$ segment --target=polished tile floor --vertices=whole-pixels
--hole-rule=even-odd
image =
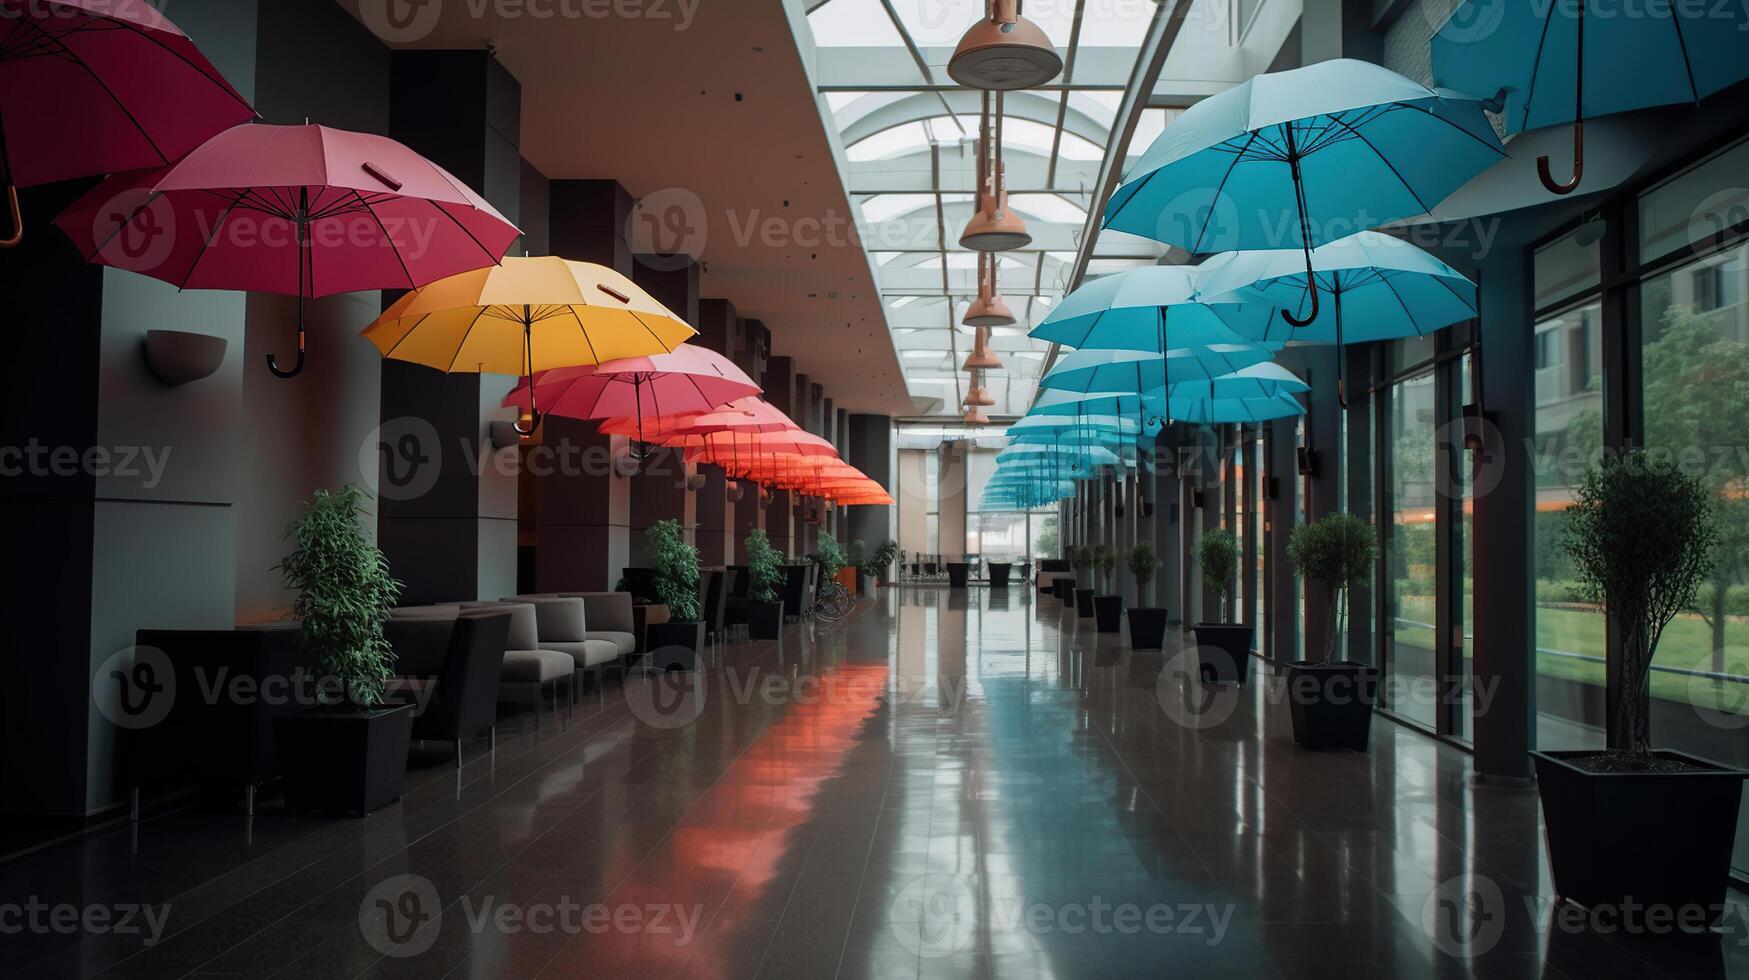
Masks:
[[[1534,791],[1471,786],[1465,753],[1380,719],[1367,754],[1298,751],[1267,676],[1236,697],[1211,699],[1192,682],[1026,591],[889,588],[837,628],[797,627],[781,643],[733,644],[694,679],[614,681],[573,709],[508,722],[493,754],[476,745],[459,773],[439,748],[415,762],[402,803],[361,820],[291,819],[269,798],[255,817],[193,806],[93,835],[0,868],[0,976],[474,977],[1564,977],[1749,976],[1741,917],[1722,935],[1695,944],[1630,940],[1553,920]]]

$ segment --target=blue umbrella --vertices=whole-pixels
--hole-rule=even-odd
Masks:
[[[1307,410],[1295,395],[1283,390],[1267,397],[1172,397],[1171,402],[1173,416],[1181,421],[1207,425],[1237,423],[1257,423],[1270,420],[1305,415]]]
[[[1068,353],[1040,380],[1039,387],[1046,390],[1139,395],[1180,382],[1218,377],[1271,360],[1271,351],[1259,345],[1241,342],[1217,344],[1170,350],[1164,355],[1148,352],[1088,349]]]
[[[1214,308],[1198,302],[1198,269],[1186,266],[1146,266],[1095,279],[1065,296],[1047,318],[1029,333],[1032,337],[1076,348],[1122,349],[1159,353],[1167,348],[1167,319],[1171,325],[1170,341],[1173,346],[1242,342],[1234,327],[1243,332],[1264,327],[1273,312],[1266,308],[1233,304]]]
[[[1339,400],[1346,407],[1341,349],[1345,342],[1366,342],[1424,335],[1476,316],[1477,289],[1470,280],[1427,252],[1407,242],[1376,232],[1363,232],[1314,249],[1310,280],[1297,250],[1270,250],[1238,253],[1203,277],[1209,293],[1241,302],[1270,304],[1302,314],[1293,318],[1294,327],[1277,326],[1273,318],[1252,339],[1262,341],[1294,340],[1336,344]],[[1329,294],[1334,302],[1320,309],[1314,296],[1321,291]]]
[[[1548,190],[1563,195],[1576,189],[1583,172],[1583,119],[1617,112],[1700,99],[1749,76],[1749,10],[1739,3],[1677,3],[1670,0],[1648,0],[1630,16],[1617,7],[1613,16],[1587,16],[1587,3],[1550,3],[1539,0],[1469,0],[1458,5],[1431,41],[1433,77],[1438,85],[1501,99],[1508,134],[1572,121],[1574,128],[1573,175],[1565,184],[1554,181],[1547,156],[1538,159],[1539,176]],[[1583,67],[1587,53],[1613,69],[1586,75]]]
[[[1034,404],[1027,414],[1026,418],[1039,417],[1064,418],[1079,415],[1133,415],[1144,408],[1144,398],[1138,394],[1122,395],[1110,393],[1088,393],[1060,390],[1041,390]],[[1148,404],[1164,404],[1157,391],[1146,400]]]
[[[1178,245],[1194,253],[1286,247],[1300,248],[1309,270],[1311,249],[1359,230],[1426,213],[1472,177],[1506,155],[1478,100],[1451,92],[1437,92],[1379,66],[1352,60],[1335,60],[1256,77],[1189,107],[1150,147],[1107,206],[1104,226]]]
[[[1309,391],[1309,386],[1291,371],[1278,363],[1271,361],[1262,363],[1219,377],[1181,382],[1170,387],[1169,394],[1173,404],[1182,399],[1191,400],[1209,398],[1268,398],[1280,392],[1294,394]]]

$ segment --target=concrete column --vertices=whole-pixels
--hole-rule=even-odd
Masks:
[[[534,583],[539,591],[595,591],[611,589],[630,560],[630,486],[627,480],[613,476],[612,458],[627,451],[626,440],[599,435],[594,423],[551,416],[545,418],[534,445],[524,448],[524,499],[534,502]],[[549,233],[552,254],[603,265],[631,277],[634,258],[627,235],[633,200],[623,187],[611,180],[555,180],[550,186]],[[576,465],[558,465],[567,459]]]
[[[796,550],[801,543],[795,535],[793,505],[789,491],[777,491],[764,509],[765,529],[773,547],[792,559],[806,553]],[[765,383],[765,398],[774,406],[801,426],[803,416],[795,404],[795,377],[793,360],[788,357],[771,357],[768,362]],[[750,488],[748,496],[754,496]]]
[[[964,445],[951,441],[943,443],[940,449],[939,527],[939,550],[942,562],[962,562],[965,556],[967,529],[967,451]]]
[[[512,376],[453,373],[395,360],[382,361],[382,420],[379,537],[396,575],[406,583],[405,602],[431,602],[497,598],[517,591],[518,446],[495,447],[487,436],[492,422],[513,420],[516,412],[498,406],[517,381]],[[491,54],[483,51],[407,51],[393,53],[391,135],[440,165],[481,193],[509,219],[520,224],[524,172],[519,152],[521,85]]]
[[[1352,402],[1348,414],[1346,457],[1347,500],[1349,512],[1372,524],[1376,533],[1380,524],[1375,516],[1372,451],[1373,399],[1357,394],[1368,390],[1372,383],[1375,352],[1370,347],[1351,348],[1346,352],[1347,384]],[[1373,629],[1373,592],[1370,580],[1351,589],[1349,600],[1347,655],[1350,660],[1374,664]]]
[[[1151,493],[1155,506],[1153,525],[1153,545],[1162,565],[1157,571],[1154,589],[1156,605],[1168,609],[1168,620],[1178,619],[1191,626],[1180,597],[1185,576],[1196,572],[1182,545],[1182,518],[1179,489],[1180,478],[1172,426],[1161,428],[1154,438],[1154,471],[1151,476]]]
[[[646,536],[649,528],[664,520],[679,520],[690,541],[696,543],[696,515],[694,493],[687,486],[693,471],[685,462],[683,449],[647,446],[648,455],[638,473],[628,479],[630,492],[630,545],[631,565],[643,567],[649,564]],[[669,255],[634,255],[633,281],[678,316],[697,328],[700,321],[699,266],[690,257]]]
[[[1272,421],[1267,425],[1266,454],[1267,493],[1264,507],[1269,529],[1269,587],[1265,594],[1265,629],[1270,631],[1272,656],[1282,662],[1297,659],[1300,613],[1295,603],[1296,576],[1286,554],[1286,543],[1296,521],[1299,504],[1299,479],[1294,419]]]
[[[694,496],[697,525],[696,540],[702,564],[707,567],[732,565],[735,548],[733,537],[734,520],[733,505],[726,499],[727,483],[723,468],[705,464],[695,470],[704,476],[704,485]],[[726,299],[700,299],[699,304],[699,328],[702,334],[692,342],[734,361],[739,324],[734,305]]]
[[[1335,347],[1331,346],[1294,348],[1291,365],[1312,388],[1307,395],[1308,413],[1304,421],[1308,428],[1313,472],[1307,481],[1309,519],[1315,521],[1339,510],[1343,486],[1342,408],[1338,399]],[[1304,630],[1307,659],[1324,659],[1332,615],[1329,585],[1320,581],[1304,581]]]
[[[771,402],[769,376],[770,332],[761,321],[754,319],[741,319],[738,323],[735,335],[736,341],[731,359],[747,374],[766,389],[766,399]],[[750,530],[765,527],[765,510],[760,506],[758,488],[749,482],[738,481],[740,499],[732,503],[733,515],[733,554],[735,564],[745,564],[745,537]]]
[[[840,411],[840,417],[845,420],[846,460],[888,490],[889,494],[898,499],[892,472],[892,441],[893,429],[890,417],[882,415],[850,414]],[[876,549],[887,541],[896,539],[896,529],[893,524],[893,507],[862,505],[849,508],[846,516],[847,532],[852,539],[862,539],[870,549]]]

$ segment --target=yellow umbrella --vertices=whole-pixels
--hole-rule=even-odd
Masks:
[[[669,353],[698,332],[627,278],[603,266],[551,257],[504,258],[502,264],[445,278],[410,292],[362,332],[386,357],[425,365],[446,371],[512,374],[528,377],[554,367],[590,366],[613,359]],[[531,433],[540,416],[535,412],[533,421],[523,434]]]

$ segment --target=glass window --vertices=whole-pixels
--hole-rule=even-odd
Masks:
[[[1538,727],[1538,746],[1553,749],[1600,748],[1604,745],[1606,619],[1600,608],[1583,603],[1562,543],[1565,514],[1573,499],[1573,488],[1602,449],[1604,394],[1600,362],[1595,359],[1602,346],[1600,303],[1594,302],[1549,316],[1534,326],[1539,338],[1548,337],[1552,360],[1536,367],[1534,466],[1536,486],[1534,549]],[[1584,362],[1573,361],[1583,351]]]
[[[1749,189],[1742,175],[1749,170],[1749,141],[1743,141],[1723,150],[1694,167],[1660,184],[1644,194],[1639,203],[1639,251],[1642,262],[1652,261],[1686,246],[1711,239],[1721,233],[1749,221]]]
[[[1457,566],[1454,578],[1460,589],[1459,623],[1456,636],[1455,667],[1459,690],[1454,737],[1465,742],[1473,740],[1473,726],[1471,692],[1473,679],[1472,658],[1473,636],[1473,516],[1474,500],[1472,475],[1473,455],[1463,449],[1460,441],[1454,452],[1456,462],[1451,479],[1458,492],[1460,504],[1456,511],[1457,529]],[[1471,385],[1472,357],[1466,354],[1459,363],[1454,412],[1460,412],[1469,395]]]
[[[1596,287],[1601,283],[1600,262],[1601,222],[1592,222],[1537,250],[1534,256],[1534,308],[1541,310]]]
[[[1386,605],[1383,635],[1387,670],[1391,681],[1386,690],[1392,711],[1431,728],[1437,725],[1436,679],[1437,568],[1435,458],[1436,406],[1434,374],[1430,371],[1401,382],[1393,388],[1390,403],[1390,457],[1388,463],[1389,508],[1385,525]]]

